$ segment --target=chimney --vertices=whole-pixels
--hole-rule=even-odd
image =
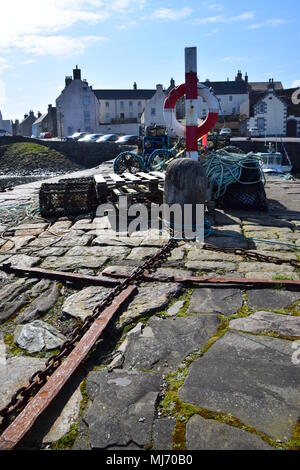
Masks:
[[[29,115],[32,116],[34,115],[34,112],[31,110],[30,109]]]
[[[134,82],[133,87],[134,90],[137,90],[137,84],[138,83]]]
[[[24,119],[28,118],[28,114],[24,114]]]
[[[274,79],[269,79],[269,82],[268,89],[270,92],[274,91],[274,87],[275,87],[274,83]]]
[[[246,84],[248,85],[248,75],[246,71],[245,78],[246,79],[244,79]]]
[[[73,69],[73,79],[75,80],[79,79],[77,80],[81,80],[81,70],[79,69],[77,65],[76,66],[76,67],[77,68]]]
[[[39,111],[37,115],[39,119],[42,115],[43,114]]]
[[[170,88],[173,88],[171,89],[175,88],[175,81],[172,77],[170,80]]]
[[[65,79],[65,85],[66,87],[72,83],[72,76],[66,76]]]
[[[237,77],[236,75],[235,81],[242,81],[243,79],[241,70],[238,70]]]
[[[161,84],[157,84],[156,86],[156,90],[159,91],[163,92],[163,85]]]

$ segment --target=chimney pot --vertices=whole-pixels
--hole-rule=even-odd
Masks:
[[[138,83],[134,82],[133,87],[134,90],[137,90],[137,84]]]

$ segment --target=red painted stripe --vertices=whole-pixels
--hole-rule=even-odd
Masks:
[[[198,136],[197,134],[198,139],[205,135],[206,134],[211,130],[212,130],[217,122],[218,118],[218,113],[209,113],[206,120],[204,122],[201,126],[197,128],[198,132]]]
[[[190,72],[185,74],[186,88],[186,98],[189,99],[197,99],[198,97],[198,89],[197,85],[198,85],[197,77],[197,73],[193,72]]]
[[[164,109],[174,109],[179,98],[185,95],[185,84],[182,84],[172,90],[169,95],[166,99],[164,105]]]
[[[198,126],[186,126],[186,150],[189,152],[194,151],[198,151],[198,144],[197,142],[199,129]]]

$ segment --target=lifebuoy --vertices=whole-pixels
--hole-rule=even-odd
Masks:
[[[186,133],[186,127],[179,123],[176,117],[175,107],[178,99],[185,95],[186,89],[185,82],[171,91],[165,101],[163,112],[165,121],[167,127],[180,137],[184,138]],[[198,127],[197,138],[199,139],[208,133],[215,125],[218,119],[219,109],[219,101],[211,90],[210,88],[198,82],[198,96],[201,96],[205,101],[208,107],[208,114],[204,122]]]

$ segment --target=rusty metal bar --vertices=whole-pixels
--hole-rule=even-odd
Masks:
[[[74,282],[87,283],[90,285],[117,286],[118,281],[110,279],[107,279],[95,276],[90,276],[60,271],[52,271],[40,268],[33,268],[25,267],[27,268],[14,267],[9,263],[4,263],[0,266],[0,270],[9,273],[20,275],[26,275],[29,277],[44,278],[51,279],[63,282]]]
[[[23,268],[13,267],[7,262],[0,267],[4,272],[33,277],[45,278],[57,280],[63,282],[75,282],[86,283],[90,285],[111,286],[116,286],[118,283],[117,278],[122,279],[126,279],[129,275],[119,272],[118,269],[105,272],[104,277],[90,276],[79,274],[60,271],[51,271],[39,268]],[[199,284],[197,285],[214,284],[221,287],[228,285],[232,286],[239,285],[273,286],[282,285],[288,287],[300,288],[300,280],[277,280],[259,279],[232,278],[220,277],[216,278],[212,277],[188,276],[170,276],[144,273],[142,280],[146,282],[176,282],[186,284]]]
[[[186,284],[214,284],[222,286],[223,285],[250,285],[273,286],[280,285],[294,287],[300,287],[300,280],[270,280],[261,278],[251,279],[239,278],[213,277],[191,276],[167,276],[163,275],[151,274],[144,273],[143,280],[149,282],[176,282]],[[116,270],[114,272],[113,270],[105,273],[105,276],[116,278],[125,278],[129,276]]]
[[[90,328],[67,357],[61,365],[49,378],[47,382],[31,400],[24,409],[7,428],[0,437],[0,450],[8,450],[12,449],[19,443],[32,427],[38,418],[45,410],[60,391],[99,338],[109,322],[119,309],[122,304],[134,295],[137,291],[136,286],[130,285],[115,298],[110,306],[105,309],[95,321]]]

